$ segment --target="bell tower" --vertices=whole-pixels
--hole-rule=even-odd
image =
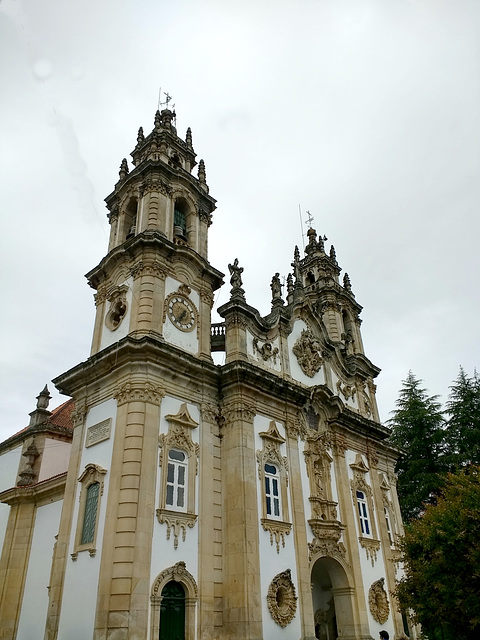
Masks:
[[[188,127],[184,141],[177,135],[174,112],[167,108],[156,112],[153,131],[145,137],[142,126],[138,131],[137,143],[132,153],[133,167],[130,171],[126,158],[122,160],[118,180],[113,191],[106,199],[111,227],[108,254],[87,276],[90,286],[96,290],[95,300],[97,308],[91,356],[129,335],[140,337],[146,335],[172,344],[200,357],[210,359],[210,313],[214,291],[222,283],[222,275],[208,264],[207,245],[208,231],[216,201],[209,195],[204,160],[199,160],[197,178],[191,172],[197,164],[192,142],[192,132]]]

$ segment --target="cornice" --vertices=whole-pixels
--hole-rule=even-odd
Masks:
[[[53,380],[56,387],[65,395],[73,395],[82,388],[95,388],[99,381],[113,373],[117,379],[124,379],[128,381],[133,367],[140,364],[143,370],[147,365],[165,387],[168,394],[168,381],[173,372],[177,374],[177,381],[184,378],[201,381],[202,386],[211,386],[216,390],[219,385],[219,368],[211,362],[196,357],[156,337],[145,335],[139,338],[128,335],[117,343],[111,345],[82,362]]]
[[[223,283],[224,274],[215,268],[204,258],[190,247],[176,244],[167,239],[162,233],[156,230],[145,230],[121,245],[114,248],[102,259],[100,263],[85,275],[91,287],[97,289],[102,282],[107,279],[117,265],[132,267],[138,262],[145,259],[145,253],[151,251],[157,262],[159,267],[164,266],[159,262],[163,258],[166,266],[173,258],[184,260],[195,271],[200,275],[201,279],[209,282],[213,290],[218,289]]]
[[[36,484],[22,487],[16,486],[0,493],[0,502],[11,505],[10,506],[22,503],[34,502],[37,504],[43,500],[61,499],[63,496],[66,482],[67,472],[60,474]]]

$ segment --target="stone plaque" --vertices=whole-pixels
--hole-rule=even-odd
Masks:
[[[88,447],[105,440],[110,438],[111,424],[111,417],[105,420],[92,426],[87,429],[87,434],[85,447]]]

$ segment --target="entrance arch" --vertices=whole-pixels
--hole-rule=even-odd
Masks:
[[[315,627],[315,637],[320,640],[334,640],[338,637],[347,638],[355,638],[355,626],[353,608],[354,589],[350,586],[345,569],[338,561],[330,557],[320,557],[313,564],[311,577],[313,606]]]
[[[185,591],[181,583],[172,580],[163,587],[161,594],[159,640],[185,640]]]
[[[166,569],[159,574],[153,584],[151,594],[151,640],[195,640],[195,609],[198,596],[198,591],[196,583],[192,575],[187,571],[185,562],[178,562],[173,566]]]

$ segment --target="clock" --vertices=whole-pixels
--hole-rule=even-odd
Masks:
[[[192,331],[195,328],[197,316],[196,309],[194,305],[189,298],[179,294],[175,294],[169,298],[167,308],[168,316],[171,322],[179,329],[186,332]]]

